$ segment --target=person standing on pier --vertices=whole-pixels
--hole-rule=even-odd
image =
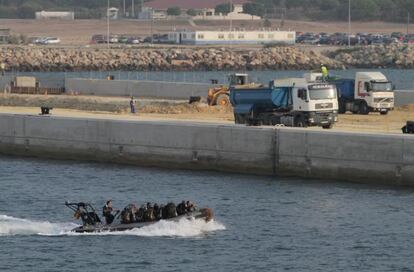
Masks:
[[[5,75],[5,70],[6,66],[4,62],[1,62],[0,65],[0,69],[2,77],[3,76]]]
[[[133,97],[131,97],[130,104],[130,110],[132,114],[135,114],[136,112],[135,106],[136,102],[135,102]]]

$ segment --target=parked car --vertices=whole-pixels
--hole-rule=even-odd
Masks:
[[[140,38],[136,37],[130,37],[127,41],[128,44],[137,44],[141,43]]]
[[[54,44],[58,44],[62,41],[57,37],[45,37],[47,38],[43,38],[37,41],[39,42],[36,43],[46,45]]]
[[[109,43],[118,43],[119,42],[119,38],[118,35],[111,35],[109,38]]]
[[[129,36],[121,36],[120,38],[119,36],[118,42],[120,43],[124,43],[124,44],[128,43],[128,42],[130,38]]]
[[[106,43],[106,40],[104,35],[99,35],[99,34],[97,35],[93,35],[92,38],[92,42],[95,43],[99,44],[104,43]]]

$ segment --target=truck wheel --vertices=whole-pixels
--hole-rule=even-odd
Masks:
[[[245,124],[245,117],[244,119],[243,115],[239,114],[234,114],[235,124]]]
[[[346,112],[345,103],[343,102],[339,102],[338,113],[341,114],[345,114]]]
[[[383,115],[387,115],[388,114],[388,110],[386,111],[381,111],[380,114]]]
[[[332,123],[330,123],[330,124],[322,126],[323,129],[332,129],[334,124]]]
[[[362,102],[359,106],[359,113],[365,115],[369,114],[369,108],[367,104],[365,103],[367,102]]]
[[[295,127],[303,127],[303,128],[307,127],[307,125],[304,118],[302,117],[297,117],[295,120]]]
[[[216,104],[217,105],[222,106],[224,107],[229,105],[230,103],[229,96],[225,94],[221,94],[217,97]]]

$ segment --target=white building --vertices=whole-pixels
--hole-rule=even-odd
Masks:
[[[193,20],[246,20],[261,20],[261,17],[257,16],[253,16],[248,14],[243,13],[243,5],[238,5],[236,4],[232,6],[234,6],[234,10],[226,15],[219,13],[215,13],[215,9],[213,8],[206,8],[201,10],[201,14],[193,17]]]
[[[138,19],[145,20],[152,20],[150,19],[159,20],[163,20],[168,18],[166,11],[158,11],[153,9],[149,7],[143,7],[143,8],[138,14]]]
[[[67,12],[49,11],[41,11],[35,13],[35,18],[40,20],[41,19],[53,19],[70,20],[74,20],[75,18],[74,12]]]
[[[265,30],[253,31],[242,31],[234,30],[232,31],[185,31],[169,32],[168,37],[169,41],[173,43],[182,44],[204,45],[207,44],[291,44],[295,44],[296,37],[296,33],[292,31]]]
[[[107,10],[107,16],[108,16],[110,20],[117,20],[119,17],[119,9],[112,7]]]

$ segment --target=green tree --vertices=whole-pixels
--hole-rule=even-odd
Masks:
[[[33,19],[35,16],[35,12],[37,11],[32,5],[28,4],[25,4],[17,8],[17,15],[19,18],[26,19]]]
[[[322,0],[319,5],[320,9],[325,10],[333,10],[337,9],[340,5],[339,1],[337,0]]]
[[[256,3],[248,3],[250,2],[243,4],[243,13],[244,13],[248,14],[262,17],[264,15],[265,11],[263,5]]]
[[[231,12],[234,11],[234,5],[230,4],[230,1],[229,3],[225,3],[217,5],[215,8],[215,13],[220,13],[226,15]]]
[[[179,16],[181,13],[181,9],[178,7],[171,7],[167,9],[167,15],[174,16]]]
[[[192,16],[193,16],[193,17],[197,15],[197,11],[194,9],[188,9],[186,13],[188,14],[186,15]]]

